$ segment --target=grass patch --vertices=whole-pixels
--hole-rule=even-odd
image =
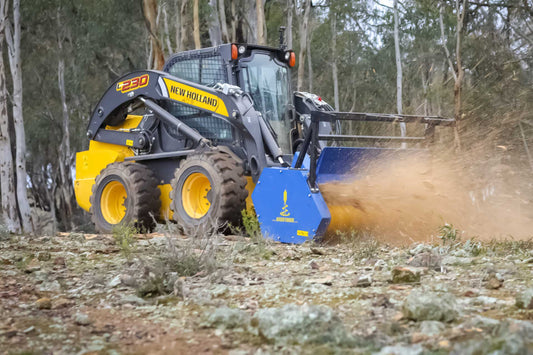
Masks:
[[[352,252],[354,260],[357,263],[364,259],[368,259],[376,257],[381,247],[381,243],[377,240],[370,234],[365,231],[353,230],[348,232],[337,232],[336,241],[346,247]]]
[[[220,267],[217,258],[217,252],[219,241],[219,236],[216,232],[205,234],[199,233],[192,235],[185,239],[177,239],[178,231],[177,225],[170,223],[164,226],[165,241],[159,245],[152,245],[151,255],[156,255],[148,260],[139,255],[137,257],[143,270],[143,275],[137,289],[138,295],[142,297],[151,297],[173,293],[178,293],[180,280],[188,277],[197,276],[207,276],[213,273]],[[211,228],[216,231],[218,228]]]
[[[132,255],[136,248],[136,236],[139,232],[137,228],[132,225],[118,225],[113,228],[112,233],[114,238],[117,245],[120,249],[123,255],[129,260],[131,259]]]

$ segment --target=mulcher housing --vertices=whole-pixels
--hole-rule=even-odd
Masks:
[[[174,220],[189,234],[208,231],[228,223],[238,225],[242,209],[255,207],[264,236],[284,242],[299,243],[325,234],[331,219],[330,210],[320,195],[320,182],[347,178],[358,161],[383,152],[374,148],[333,147],[328,142],[372,140],[397,140],[403,142],[431,142],[435,125],[454,125],[454,120],[432,117],[334,112],[331,107],[315,95],[299,92],[291,93],[290,70],[294,62],[294,52],[285,49],[243,44],[226,44],[217,47],[184,52],[171,56],[162,71],[149,70],[137,71],[121,77],[109,88],[95,108],[88,126],[89,150],[77,153],[75,191],[79,205],[91,213],[94,224],[101,232],[110,232],[117,224],[132,223],[147,229],[153,227],[154,221]],[[342,135],[339,128],[341,120],[393,122],[417,122],[426,124],[424,137],[379,137]]]

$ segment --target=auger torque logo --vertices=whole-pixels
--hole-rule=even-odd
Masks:
[[[275,221],[278,222],[295,223],[297,222],[293,219],[295,218],[290,217],[290,213],[288,209],[287,198],[287,190],[284,190],[283,195],[283,206],[279,217],[276,217]]]
[[[122,93],[126,93],[133,90],[147,86],[149,81],[149,76],[148,74],[144,74],[144,75],[136,77],[126,80],[117,83],[116,87],[116,91],[120,91]]]
[[[169,98],[176,101],[185,103],[192,106],[219,114],[228,117],[227,109],[222,99],[213,94],[198,89],[191,86],[187,85],[165,78],[165,84],[168,91]]]

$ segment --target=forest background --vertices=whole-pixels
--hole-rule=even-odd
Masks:
[[[277,47],[279,42],[279,26],[286,26],[286,43],[297,52],[297,66],[293,80],[293,88],[318,94],[340,111],[379,112],[436,115],[456,118],[458,126],[453,135],[439,137],[438,143],[458,157],[477,151],[472,167],[482,166],[483,186],[492,186],[503,180],[526,206],[532,199],[533,164],[529,149],[533,144],[533,3],[529,0],[393,0],[247,0],[102,0],[84,1],[62,0],[21,1],[0,0],[0,226],[11,232],[39,233],[45,228],[56,230],[88,230],[92,228],[87,215],[76,205],[73,189],[73,175],[76,152],[87,148],[86,129],[91,112],[105,90],[120,76],[136,69],[161,68],[164,60],[172,53],[231,42],[264,44]],[[357,127],[344,127],[352,132]]]

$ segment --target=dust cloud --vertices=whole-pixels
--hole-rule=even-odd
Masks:
[[[453,157],[436,159],[417,154],[399,159],[395,157],[359,164],[353,174],[359,177],[337,182],[323,183],[320,188],[332,215],[332,221],[328,230],[330,236],[340,231],[347,231],[353,229],[367,232],[376,238],[393,244],[408,244],[416,241],[435,242],[439,233],[439,227],[447,223],[452,225],[459,231],[462,238],[476,238],[480,240],[501,239],[530,239],[533,235],[533,223],[531,205],[518,189],[515,174],[508,166],[498,163],[486,168],[475,167],[476,163],[481,162],[479,158],[463,159],[459,162]],[[477,164],[482,166],[491,164]]]

